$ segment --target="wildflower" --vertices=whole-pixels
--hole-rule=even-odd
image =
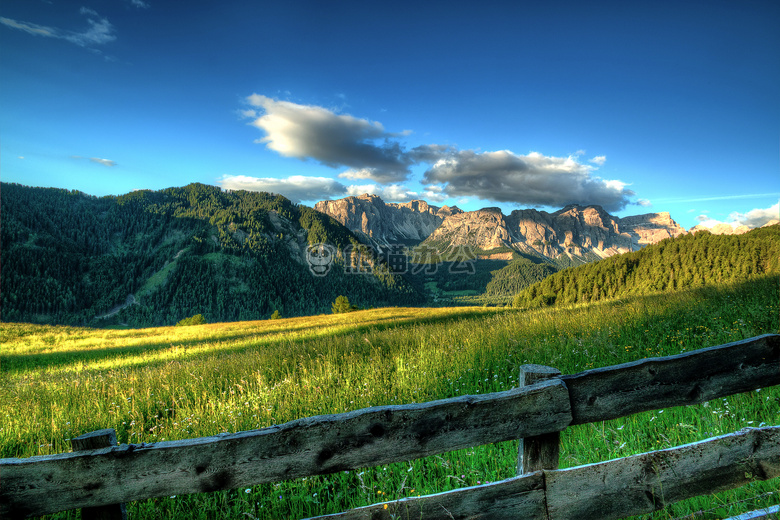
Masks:
[[[245,488],[245,493],[247,493],[247,494],[251,492],[251,488],[247,488],[246,490]]]

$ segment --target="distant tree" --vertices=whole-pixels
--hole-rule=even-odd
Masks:
[[[202,314],[197,314],[193,316],[181,320],[175,325],[178,326],[201,325],[206,323],[206,321]]]
[[[342,295],[339,295],[334,302],[331,307],[332,311],[334,314],[350,312],[353,309],[347,297]]]
[[[270,318],[271,319],[273,320],[282,318],[281,314],[278,309],[276,311],[275,309]]]

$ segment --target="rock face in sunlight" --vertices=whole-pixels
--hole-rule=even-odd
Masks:
[[[646,245],[653,244],[667,238],[673,238],[684,234],[687,232],[673,220],[668,212],[659,212],[627,217],[618,219],[622,231],[627,232],[631,235],[636,245],[640,247]]]
[[[421,200],[415,200],[405,203],[386,203],[377,195],[365,194],[337,200],[320,201],[315,205],[315,209],[331,216],[367,242],[382,245],[401,243],[419,243],[433,233],[441,224],[446,217],[463,213],[457,206],[452,208],[432,206]]]
[[[612,216],[599,206],[571,205],[553,213],[532,209],[516,210],[505,216],[499,208],[484,208],[476,211],[464,212],[457,208],[439,208],[422,201],[413,201],[403,204],[384,203],[378,196],[365,194],[359,197],[349,197],[339,200],[318,202],[314,208],[333,217],[367,242],[382,245],[397,243],[421,242],[443,252],[465,245],[486,254],[510,254],[514,251],[555,259],[560,257],[596,259],[637,250],[644,246],[687,233],[665,212],[620,218]]]

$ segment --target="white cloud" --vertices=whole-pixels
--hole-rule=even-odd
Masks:
[[[356,196],[368,193],[379,196],[383,201],[390,202],[405,202],[421,198],[420,194],[410,190],[405,186],[397,184],[386,186],[378,186],[374,184],[368,184],[366,185],[352,185],[347,187],[347,194],[351,196]]]
[[[423,182],[443,184],[445,193],[450,197],[475,196],[481,199],[499,202],[511,202],[524,205],[559,207],[574,203],[586,205],[601,205],[608,211],[619,211],[629,204],[634,192],[625,188],[626,184],[616,180],[604,180],[592,175],[595,167],[580,163],[575,156],[563,157],[545,156],[537,152],[532,152],[527,155],[517,155],[507,150],[479,153],[472,150],[463,150],[441,159],[425,172]]]
[[[411,162],[398,142],[393,140],[398,134],[387,133],[381,123],[346,115],[340,115],[321,107],[276,100],[262,95],[254,94],[246,98],[251,106],[263,110],[265,114],[253,120],[252,124],[265,132],[267,136],[257,141],[284,156],[305,160],[310,158],[330,167],[346,166],[356,171],[373,172],[370,176],[358,178],[382,179],[382,182],[398,182],[406,179]]]
[[[280,194],[294,202],[309,201],[317,201],[331,198],[333,196],[343,196],[347,191],[345,186],[333,179],[324,177],[292,176],[283,179],[254,177],[242,175],[224,175],[217,183],[224,189],[235,190],[260,191]]]
[[[750,228],[754,228],[761,227],[772,221],[776,221],[780,220],[780,202],[779,202],[770,207],[763,209],[759,208],[751,210],[744,214],[737,212],[730,213],[729,219],[734,222],[736,222],[740,225],[744,225]]]
[[[0,17],[0,23],[12,28],[26,32],[33,35],[62,39],[83,47],[89,47],[106,44],[116,39],[112,25],[106,18],[102,17],[95,11],[83,6],[79,12],[87,17],[88,28],[81,32],[66,30]]]
[[[730,227],[735,230],[740,225],[736,222],[723,222],[709,217],[703,214],[696,216],[696,220],[699,224],[696,226],[702,226],[706,228],[711,230],[717,226],[725,226]]]
[[[618,191],[624,191],[624,189],[628,184],[618,180],[604,180],[603,182],[606,187],[613,190]]]
[[[441,203],[449,197],[444,192],[444,188],[439,185],[429,185],[427,190],[423,191],[421,198],[429,202],[434,202]]]
[[[602,166],[606,161],[606,156],[596,156],[588,161],[599,166]]]
[[[118,164],[113,160],[103,158],[93,157],[89,158],[77,155],[74,155],[70,157],[73,159],[82,160],[82,159],[91,161],[92,162],[103,165],[103,166],[112,167]]]
[[[711,229],[719,225],[728,225],[735,229],[741,226],[745,226],[751,229],[758,228],[768,224],[774,221],[780,221],[780,201],[769,208],[758,208],[750,210],[746,213],[732,212],[727,221],[721,221],[711,218],[705,214],[698,215],[696,219],[700,224]]]
[[[57,29],[36,24],[18,21],[0,16],[0,23],[12,28],[20,30],[36,36],[53,37],[57,38],[60,37]]]
[[[65,39],[80,46],[87,47],[94,45],[102,45],[113,41],[117,38],[114,33],[112,24],[105,18],[101,17],[93,10],[82,7],[80,12],[88,17],[89,28],[85,31],[80,33],[70,32],[64,36]]]
[[[341,178],[356,180],[368,180],[383,184],[393,183],[401,180],[396,173],[372,168],[364,168],[356,170],[351,169],[337,175]]]
[[[109,159],[99,158],[94,157],[89,159],[90,161],[110,167],[116,166],[116,162],[112,160]]]
[[[397,184],[386,186],[379,186],[375,184],[366,184],[364,185],[351,185],[346,188],[348,196],[359,196],[367,193],[379,196],[383,201],[390,202],[407,202],[413,200],[423,200],[436,203],[444,201],[447,197],[438,186],[433,186],[429,189],[422,192],[416,192],[403,185]]]

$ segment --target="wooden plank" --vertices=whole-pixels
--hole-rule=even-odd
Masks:
[[[107,447],[117,446],[117,438],[115,429],[104,429],[97,431],[88,433],[75,438],[71,440],[71,444],[74,451],[84,451]],[[126,505],[123,503],[83,508],[81,512],[82,520],[127,520],[127,516]]]
[[[544,434],[520,439],[516,474],[520,475],[544,469],[549,470],[559,469],[560,432],[552,432]],[[555,368],[547,366],[532,364],[527,364],[520,367],[518,386],[521,387],[560,376],[561,372]]]
[[[716,398],[780,384],[780,335],[764,335],[749,339],[662,358],[653,358],[562,376],[570,392],[575,425],[617,418],[639,412],[669,407],[702,403]]]
[[[780,476],[780,426],[755,428],[670,449],[651,452],[605,462],[561,470],[539,471],[499,482],[426,496],[371,505],[336,514],[315,517],[307,520],[332,519],[344,520],[437,519],[477,519],[481,518],[581,520],[621,518],[654,511],[681,500],[741,486],[755,480],[766,480]]]
[[[549,516],[558,520],[614,519],[652,512],[683,499],[738,487],[755,480],[766,480],[780,476],[780,426],[748,429],[735,433],[683,446],[570,469],[545,472]]]
[[[544,493],[544,477],[541,471],[490,484],[451,491],[428,496],[409,498],[354,509],[341,513],[316,517],[307,520],[329,519],[334,520],[389,520],[394,519],[413,520],[451,520],[462,519],[476,520],[480,519],[489,520],[547,520]]]
[[[86,452],[1,460],[0,517],[8,515],[33,516],[76,508],[133,501],[152,497],[220,490],[408,460],[483,444],[516,439],[564,429],[571,421],[568,390],[559,379],[494,394],[460,397],[427,403],[377,407],[341,414],[305,418],[265,429],[220,436],[142,445],[125,445]]]
[[[780,514],[780,505],[776,505],[742,514],[730,518],[725,520],[777,520]]]

